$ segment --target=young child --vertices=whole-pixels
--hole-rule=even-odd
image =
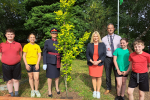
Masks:
[[[35,35],[32,33],[31,33],[28,38],[30,42],[24,46],[23,51],[24,52],[23,55],[23,59],[28,73],[29,79],[29,83],[32,90],[31,91],[31,97],[35,97],[35,93],[37,96],[37,97],[41,97],[41,95],[39,91],[38,92],[39,78],[40,65],[39,65],[41,57],[41,51],[40,46],[35,43],[35,39],[36,39]],[[34,87],[35,85],[35,89],[34,91]]]
[[[117,95],[115,99],[116,100],[124,100],[124,97],[126,85],[126,81],[128,74],[124,76],[123,73],[125,70],[126,72],[129,66],[129,60],[128,62],[129,56],[130,54],[127,45],[128,47],[128,40],[126,38],[122,38],[120,41],[121,48],[117,48],[113,54],[114,55],[113,57],[113,61],[116,69],[115,71],[117,83]]]
[[[148,72],[150,72],[150,55],[147,53],[143,51],[144,47],[144,42],[140,40],[137,40],[133,43],[135,52],[131,53],[129,57],[130,64],[128,70],[125,72],[124,73],[125,76],[130,70],[132,67],[132,70],[129,83],[128,90],[129,100],[134,100],[133,93],[135,87],[139,86],[139,100],[144,100],[144,91],[149,91],[149,85],[148,76]]]

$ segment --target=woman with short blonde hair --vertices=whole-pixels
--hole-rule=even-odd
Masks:
[[[94,90],[93,95],[94,98],[98,98],[99,100],[100,96],[100,89],[102,82],[101,78],[102,76],[104,61],[104,60],[106,56],[106,49],[105,45],[101,40],[100,33],[99,35],[98,31],[97,31],[93,32],[93,33],[91,37],[91,42],[89,43],[88,44],[86,52],[87,62],[87,63],[89,66],[89,74],[92,78],[92,82]]]

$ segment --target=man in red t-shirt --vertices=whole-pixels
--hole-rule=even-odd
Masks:
[[[7,29],[6,32],[5,37],[6,35],[7,40],[4,44],[4,42],[0,44],[0,59],[2,63],[3,78],[5,82],[6,80],[7,82],[7,86],[8,90],[12,97],[13,95],[14,97],[13,92],[13,84],[14,82],[15,96],[20,96],[18,95],[19,85],[19,81],[21,78],[21,63],[20,63],[22,55],[22,47],[20,43],[14,41],[15,34],[14,30],[10,29]]]
[[[128,89],[129,100],[134,100],[133,94],[134,90],[135,87],[139,86],[139,100],[144,100],[144,91],[149,91],[149,85],[148,76],[148,72],[150,72],[150,55],[147,53],[143,51],[144,47],[144,42],[140,40],[137,40],[133,43],[135,52],[131,53],[129,57],[130,64],[128,70],[124,72],[124,75],[126,75],[130,70],[132,67],[132,72],[131,72],[129,84]]]

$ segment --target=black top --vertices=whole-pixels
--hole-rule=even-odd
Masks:
[[[106,56],[106,47],[104,43],[102,42],[98,44],[98,51],[99,57],[97,61],[99,60],[103,61],[97,65],[99,66],[104,65],[104,60]],[[87,64],[90,66],[94,65],[90,62],[90,59],[94,60],[93,59],[94,47],[94,43],[88,43],[87,50],[86,50]]]
[[[56,48],[53,44],[53,43],[58,44],[58,42],[57,41],[53,41],[50,39],[48,40],[46,40],[44,45],[43,56],[43,64],[48,64],[46,63],[54,64],[58,63],[55,61],[57,61],[57,57],[54,55],[48,54],[48,52],[58,53],[58,51],[54,49]]]

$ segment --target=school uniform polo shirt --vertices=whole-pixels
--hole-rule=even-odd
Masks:
[[[33,65],[37,64],[38,58],[38,53],[42,52],[39,45],[35,44],[31,44],[29,43],[25,45],[23,49],[23,52],[26,52],[26,56],[27,64],[29,64]]]
[[[20,43],[14,41],[11,43],[10,44],[7,40],[5,44],[4,42],[0,44],[0,52],[2,53],[1,62],[8,65],[14,65],[20,62],[21,60],[20,52],[22,52],[22,47]]]
[[[146,53],[147,52],[142,52],[142,54],[137,54],[136,52],[132,52],[134,53],[131,53],[129,57],[129,61],[132,61],[132,71],[136,73],[144,73],[148,72],[148,68],[147,64],[150,63],[150,54]]]

